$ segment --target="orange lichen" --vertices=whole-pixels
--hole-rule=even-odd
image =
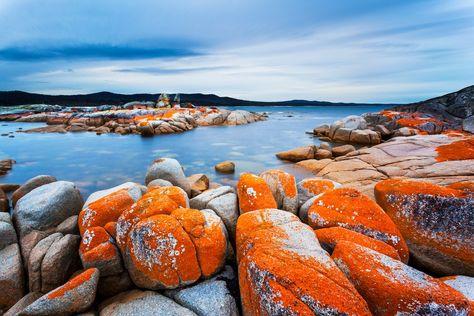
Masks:
[[[197,256],[203,277],[208,277],[217,272],[223,265],[225,260],[227,245],[226,235],[221,221],[216,215],[207,217],[200,211],[192,209],[186,209],[182,208],[176,210],[171,213],[171,216],[175,217],[180,223],[185,231],[188,233],[192,240],[195,247]]]
[[[338,242],[345,241],[350,241],[365,247],[369,248],[386,255],[396,260],[401,260],[396,250],[391,246],[383,242],[378,240],[359,233],[354,231],[349,230],[341,227],[332,227],[330,228],[319,229],[315,231],[317,236],[320,243],[332,251]]]
[[[442,282],[389,257],[351,242],[341,240],[335,248],[332,257],[352,282],[369,305],[373,314],[378,315],[392,315],[405,314],[414,315],[422,314],[445,315],[466,315],[469,308],[467,300],[459,293]]]
[[[113,243],[111,236],[107,233],[105,229],[101,227],[93,227],[85,230],[79,250],[83,262],[91,262],[106,260],[111,260],[115,258],[119,257],[117,249]]]
[[[262,178],[252,174],[248,173],[243,173],[240,177],[237,186],[237,191],[239,199],[240,210],[242,214],[243,213],[255,210],[267,208],[276,208],[277,204],[268,185]]]
[[[449,185],[445,186],[448,188],[457,190],[462,191],[467,194],[474,194],[474,182],[466,181],[465,182],[461,182],[453,183]]]
[[[104,227],[109,222],[116,221],[123,212],[131,207],[134,202],[135,202],[126,189],[121,189],[103,197],[91,203],[79,213],[78,224],[81,236],[84,232],[86,228],[98,226]]]
[[[386,110],[384,110],[380,112],[380,114],[390,119],[394,119],[393,118],[400,115],[401,113],[401,112]]]
[[[116,236],[116,226],[117,222],[113,221],[115,222],[110,222],[105,225],[104,224],[104,228],[114,239]]]
[[[318,195],[324,192],[335,188],[334,182],[330,180],[324,179],[320,179],[310,178],[302,181],[302,187],[312,194],[314,195]]]
[[[444,124],[438,120],[434,118],[429,117],[423,118],[425,117],[419,117],[415,115],[412,115],[414,116],[402,118],[397,120],[397,124],[404,127],[409,127],[418,129],[422,125],[429,122],[440,126]]]
[[[444,161],[463,160],[467,160],[474,159],[474,137],[470,137],[465,139],[456,141],[450,144],[438,146],[436,149],[438,155],[436,158],[437,161]]]
[[[372,200],[367,196],[352,188],[340,188],[324,192],[318,197],[308,211],[308,224],[315,229],[339,226],[352,230],[382,241],[394,247],[397,251],[404,262],[408,261],[408,248],[400,232],[388,215]]]
[[[314,234],[309,227],[300,222],[296,216],[290,213],[278,210],[260,210],[242,214],[238,220],[236,238],[240,290],[244,315],[312,315],[325,313],[329,314],[370,315],[367,305],[347,279],[329,258],[327,254],[319,248]]]
[[[95,273],[98,273],[98,270],[95,268],[90,268],[70,280],[60,287],[54,290],[47,294],[47,298],[49,299],[53,299],[64,296],[66,293],[76,288],[86,282],[90,280]]]
[[[194,282],[200,277],[201,273],[194,245],[191,239],[182,227],[176,218],[168,215],[155,215],[139,222],[133,228],[131,232],[131,237],[128,241],[128,248],[130,251],[130,256],[135,268],[152,281],[159,282],[160,287],[173,288],[178,286],[182,283],[187,284]]]

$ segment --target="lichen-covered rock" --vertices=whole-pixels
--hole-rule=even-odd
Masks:
[[[316,198],[308,211],[308,223],[315,229],[339,226],[358,232],[386,243],[394,247],[399,254],[403,262],[407,262],[409,254],[407,246],[400,232],[389,216],[371,199],[358,191],[354,189],[346,188],[340,188],[324,192]]]
[[[201,277],[208,277],[216,273],[223,266],[227,252],[227,233],[224,225],[220,218],[211,210],[198,210],[182,208],[177,208],[168,215],[164,214],[151,216],[136,223],[130,231],[124,256],[126,266],[133,281],[137,286],[150,289],[170,289],[193,283]]]
[[[20,238],[22,253],[26,263],[28,254],[25,250],[32,249],[37,242],[46,236],[54,232],[57,226],[70,217],[78,214],[81,209],[83,204],[83,200],[79,191],[73,183],[64,181],[58,181],[43,185],[33,190],[21,198],[17,203],[13,212],[13,221]],[[31,236],[27,236],[31,233],[35,233],[35,231],[39,231],[38,238]]]
[[[268,185],[277,204],[277,208],[296,214],[298,209],[298,194],[295,177],[289,173],[276,169],[272,169],[261,173],[260,176]]]
[[[142,196],[143,190],[143,186],[129,182],[107,190],[98,191],[92,194],[87,200],[81,212],[79,213],[78,224],[81,235],[83,235],[86,229],[94,227],[105,227],[106,224],[112,222],[116,222],[120,215],[126,210],[127,210]]]
[[[368,306],[352,285],[320,246],[314,232],[291,213],[275,209],[271,210],[267,209],[245,213],[239,217],[237,228],[237,248],[240,290],[244,315],[318,315],[322,314],[333,315],[370,315]]]
[[[249,212],[250,211],[268,208],[276,208],[277,204],[269,187],[265,180],[255,175],[248,173],[242,173],[239,179],[237,186],[237,191],[239,202],[239,208],[241,213]]]
[[[405,238],[414,259],[426,268],[437,273],[449,275],[456,274],[474,275],[474,197],[456,189],[447,188],[428,183],[410,180],[398,180],[394,179],[380,182],[375,186],[375,195],[378,202],[397,225]]]
[[[340,184],[334,181],[326,179],[318,178],[307,178],[297,183],[297,186],[299,206],[303,205],[307,201],[313,197],[318,195],[326,191],[337,188],[341,186]]]
[[[340,227],[331,227],[316,230],[315,232],[319,242],[328,252],[332,253],[334,249],[338,242],[345,241],[349,241],[371,249],[386,255],[396,260],[401,260],[396,250],[391,246],[383,242],[354,231]]]
[[[148,169],[146,175],[145,179],[145,183],[147,184],[156,179],[161,179],[166,180],[172,183],[172,184],[181,188],[190,196],[191,191],[191,187],[184,173],[183,169],[180,164],[176,159],[168,158],[159,158],[161,159],[156,159]]]
[[[1,291],[0,300],[0,311],[6,311],[24,296],[24,283],[22,261],[19,247],[17,243],[13,243],[0,250],[0,293]]]
[[[107,301],[103,305],[100,311],[100,316],[153,316],[157,315],[170,316],[196,316],[196,314],[187,308],[181,306],[169,298],[153,291],[148,291],[132,290],[132,291],[121,293]]]
[[[277,153],[276,156],[280,159],[294,162],[298,162],[303,160],[312,159],[315,157],[315,153],[317,152],[317,147],[313,145],[308,145],[310,146],[305,146],[296,148],[286,151]]]
[[[232,239],[235,234],[235,228],[239,214],[239,209],[237,196],[233,188],[229,186],[222,186],[217,188],[208,190],[190,200],[190,207],[196,209],[202,210],[203,209],[211,209],[222,219]]]
[[[47,293],[29,305],[18,314],[22,316],[45,315],[69,315],[87,310],[92,304],[95,298],[97,286],[99,278],[99,272],[97,269],[91,268],[74,277],[63,285]]]
[[[471,315],[474,311],[474,278],[466,276],[460,275],[450,276],[438,279],[443,282],[459,292],[465,296],[469,300],[471,308]]]
[[[465,297],[442,282],[411,267],[378,252],[350,242],[344,241],[337,244],[333,253],[332,257],[338,266],[352,282],[367,302],[374,315],[468,315],[469,309],[469,303]]]
[[[28,193],[37,188],[43,185],[57,181],[55,177],[47,175],[40,175],[30,179],[17,189],[12,195],[12,202],[13,206],[15,206],[18,200]]]
[[[97,226],[96,227],[92,227],[85,230],[82,236],[82,240],[80,245],[79,252],[83,267],[86,268],[94,267],[99,269],[101,277],[122,273],[123,269],[121,255],[115,243],[115,241],[103,227]]]

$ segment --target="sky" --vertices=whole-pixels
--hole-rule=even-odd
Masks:
[[[0,90],[17,90],[53,94],[70,94],[106,91],[121,93],[211,93],[245,99],[268,101],[302,99],[341,102],[402,103],[418,101],[455,91],[474,83],[474,0],[359,0],[355,1],[289,0],[133,0],[128,1],[106,0],[0,0]]]

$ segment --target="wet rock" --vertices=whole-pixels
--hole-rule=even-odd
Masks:
[[[229,186],[222,186],[217,188],[208,190],[190,200],[190,207],[196,209],[202,210],[203,209],[211,209],[222,219],[231,237],[235,235],[235,228],[239,214],[239,210],[237,196],[233,188]]]
[[[313,159],[317,150],[317,147],[313,145],[309,145],[311,146],[307,146],[295,148],[287,151],[277,153],[276,156],[280,159],[294,162],[298,162],[303,160],[312,159]]]
[[[44,235],[48,235],[53,232],[57,225],[61,224],[65,219],[78,214],[82,206],[83,202],[82,196],[73,183],[64,181],[58,181],[43,185],[33,190],[21,198],[17,203],[13,212],[13,221],[19,234],[22,250],[32,249],[37,241]],[[29,236],[30,233],[35,233],[38,238]],[[27,257],[24,262],[28,262]]]
[[[286,211],[266,209],[247,213],[240,215],[237,226],[237,249],[240,290],[244,315],[301,315],[326,314],[371,315],[365,302],[324,250],[320,247],[314,232],[294,215]]]
[[[336,157],[347,155],[347,154],[356,150],[354,146],[350,145],[346,144],[348,145],[344,145],[333,147],[332,150],[332,154]]]
[[[132,290],[132,291],[122,293],[112,298],[104,303],[100,311],[100,316],[152,316],[156,315],[171,316],[196,316],[196,314],[187,308],[181,306],[175,302],[173,300],[153,291]]]
[[[308,224],[315,229],[334,227],[338,226],[358,232],[386,243],[395,248],[399,254],[403,262],[408,262],[408,248],[400,232],[389,216],[372,200],[355,189],[345,188],[340,188],[324,192],[316,198],[308,211]]]
[[[10,159],[3,159],[5,160],[0,160],[0,176],[4,175],[11,170],[14,163],[14,160]]]
[[[375,194],[377,201],[397,225],[405,238],[414,259],[421,265],[431,271],[441,274],[457,274],[474,275],[474,250],[472,246],[474,242],[474,198],[462,191],[417,181],[389,179],[378,183],[375,187]]]
[[[37,188],[43,185],[57,181],[55,177],[47,175],[39,175],[29,180],[19,188],[12,194],[12,202],[13,206],[15,206],[18,200],[28,193]]]
[[[201,276],[209,277],[218,272],[223,266],[227,252],[227,233],[221,219],[211,210],[198,210],[182,208],[173,210],[170,215],[161,214],[152,216],[140,221],[131,229],[124,257],[126,266],[133,281],[139,287],[151,289],[171,289],[196,282]]]
[[[2,294],[0,297],[0,311],[6,311],[24,296],[24,285],[23,270],[20,249],[17,243],[13,243],[0,250],[0,290]]]
[[[396,260],[401,260],[396,250],[391,246],[383,242],[359,233],[351,230],[346,229],[342,227],[333,227],[327,228],[319,229],[315,231],[318,240],[325,250],[326,249],[331,254],[338,242],[347,241],[355,243],[362,246],[373,250],[386,255]]]
[[[372,250],[350,242],[345,241],[337,244],[332,257],[339,267],[352,282],[367,302],[374,315],[397,315],[401,314],[414,315],[467,315],[469,308],[469,303],[462,295],[442,282],[389,257]]]
[[[4,191],[5,193],[9,193],[14,191],[18,189],[20,186],[21,185],[10,183],[1,183],[0,185],[0,189]]]
[[[341,186],[340,184],[334,181],[320,178],[307,178],[297,183],[297,187],[299,206],[303,205],[307,201],[313,197],[318,195],[326,191],[337,188]]]
[[[235,164],[231,161],[224,161],[215,165],[215,170],[218,172],[227,174],[234,173],[235,169]]]
[[[277,204],[274,198],[271,190],[267,183],[262,178],[252,174],[248,173],[242,173],[239,179],[237,186],[237,191],[239,202],[239,208],[241,214],[247,212],[260,209],[269,208],[276,208]]]
[[[275,169],[271,169],[273,170],[268,170],[260,174],[260,176],[268,185],[277,204],[277,208],[296,214],[298,209],[298,193],[296,185],[296,181],[294,176],[286,172]]]
[[[22,310],[42,296],[43,294],[39,292],[31,292],[27,294],[22,298],[3,315],[4,316],[15,316],[19,314]]]
[[[63,285],[55,289],[44,295],[25,308],[19,315],[25,316],[40,315],[67,315],[81,312],[89,309],[95,298],[97,286],[99,278],[99,271],[93,268],[85,271],[70,280]]]
[[[122,273],[123,269],[121,256],[113,238],[109,234],[103,227],[98,226],[92,227],[85,230],[82,236],[82,243],[81,241],[79,252],[83,267],[88,268],[94,267],[99,269],[101,277]]]
[[[168,158],[162,158],[154,161],[152,165],[148,168],[145,180],[146,185],[147,184],[156,179],[161,179],[166,180],[170,182],[174,185],[180,187],[190,196],[191,191],[191,187],[187,179],[184,174],[182,167],[176,159]]]

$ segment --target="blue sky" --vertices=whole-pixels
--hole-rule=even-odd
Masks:
[[[416,101],[454,91],[474,83],[474,0],[408,1],[360,0],[356,1],[284,0],[197,0],[193,1],[149,0],[120,1],[112,0],[0,0],[0,90],[19,90],[55,94],[90,93],[104,90],[125,93],[150,92],[203,92],[255,100],[277,100],[300,99],[357,102],[405,102]]]

